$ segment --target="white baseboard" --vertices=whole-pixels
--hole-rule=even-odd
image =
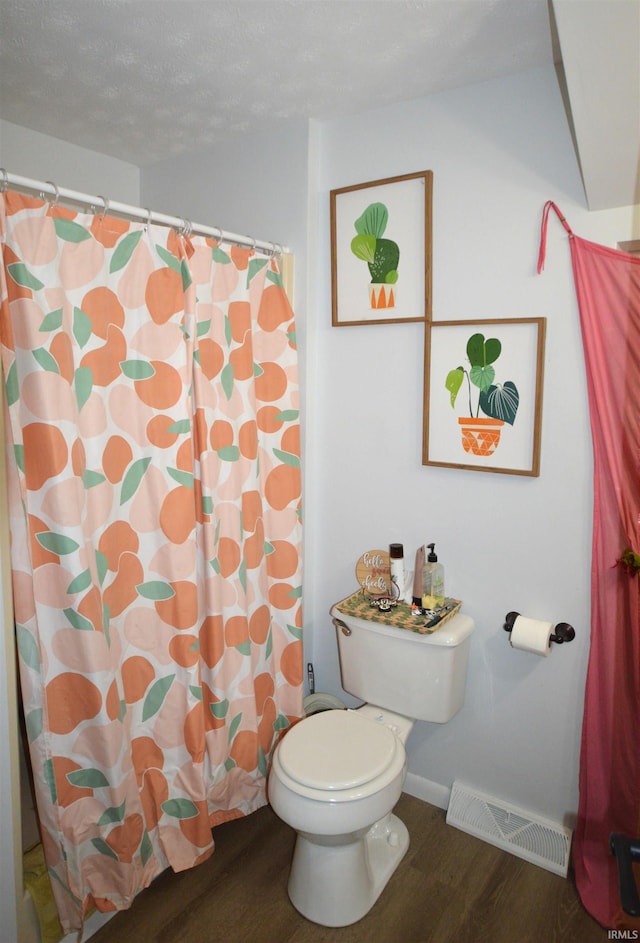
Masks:
[[[403,791],[412,796],[427,802],[435,806],[444,810],[448,808],[451,791],[451,789],[413,773],[407,772]]]

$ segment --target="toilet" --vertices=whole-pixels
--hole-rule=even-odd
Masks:
[[[385,624],[382,620],[370,621],[340,612],[340,602],[331,611],[337,637],[343,689],[366,703],[355,710],[332,709],[308,716],[290,728],[275,750],[268,782],[269,801],[276,814],[297,832],[287,891],[295,908],[309,920],[327,927],[347,926],[361,919],[371,909],[410,845],[407,828],[392,811],[400,796],[407,769],[405,742],[416,719],[445,724],[463,706],[470,638],[475,626],[471,617],[458,613],[433,633],[424,635]]]

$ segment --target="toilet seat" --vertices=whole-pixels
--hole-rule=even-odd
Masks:
[[[307,795],[307,790],[318,790],[333,793],[344,791],[349,795],[354,791],[361,793],[365,783],[378,789],[380,778],[387,780],[387,775],[394,776],[402,769],[405,760],[404,749],[398,738],[390,728],[356,711],[330,710],[309,717],[294,726],[283,739],[278,748],[278,764],[288,779]]]

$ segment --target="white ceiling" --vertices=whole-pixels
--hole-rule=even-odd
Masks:
[[[205,146],[223,136],[261,130],[291,119],[329,119],[553,63],[553,14],[547,0],[297,0],[0,0],[0,118],[141,166]],[[638,6],[640,0],[553,0],[574,10],[582,6]]]

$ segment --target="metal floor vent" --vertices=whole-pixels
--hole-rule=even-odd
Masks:
[[[454,782],[450,798],[446,819],[447,823],[543,868],[565,877],[568,869],[572,832],[561,825],[546,821],[496,799]]]

